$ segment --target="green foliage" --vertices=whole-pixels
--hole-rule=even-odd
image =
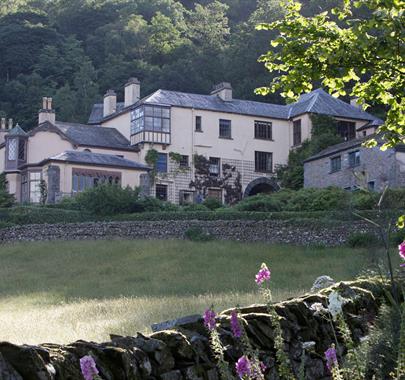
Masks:
[[[258,195],[247,198],[239,203],[235,206],[236,210],[241,211],[257,211],[264,212],[281,211],[282,205],[280,201],[271,196],[263,194],[258,194]]]
[[[179,210],[178,206],[169,202],[160,200],[156,198],[152,197],[145,197],[138,200],[134,205],[134,212],[175,212]]]
[[[312,115],[311,118],[313,127],[311,139],[305,141],[298,147],[290,151],[289,153],[287,165],[276,167],[277,178],[281,181],[281,186],[285,188],[297,190],[303,187],[304,181],[304,161],[309,158],[309,157],[318,153],[329,146],[342,142],[342,138],[337,133],[337,126],[336,122],[332,117],[321,115]]]
[[[88,189],[78,194],[75,199],[80,209],[95,215],[111,215],[128,212],[132,212],[136,211],[137,204],[139,193],[139,189],[132,189],[129,187],[123,188],[117,185],[104,184],[99,186]]]
[[[351,195],[351,206],[356,210],[367,210],[376,209],[378,202],[379,198],[379,194],[377,193],[366,191],[361,190],[359,191],[353,192]],[[385,208],[389,208],[391,207],[383,207]],[[387,205],[388,206],[388,202]]]
[[[210,211],[209,208],[202,204],[192,203],[182,207],[183,212],[184,211],[193,212],[206,211],[204,212]]]
[[[405,230],[403,229],[399,229],[401,230],[396,231],[390,235],[391,243],[392,245],[396,247],[405,241]]]
[[[374,234],[368,233],[362,233],[357,232],[350,234],[350,235],[347,242],[348,246],[352,248],[364,248],[371,247],[380,246],[383,244],[382,243],[378,237]]]
[[[222,201],[221,203],[218,199],[210,197],[208,197],[203,201],[203,205],[210,210],[215,210],[222,207]]]
[[[7,207],[11,207],[15,203],[15,199],[13,195],[9,194],[7,187],[7,182],[5,173],[4,172],[0,174],[0,207],[2,208]]]
[[[386,122],[379,129],[385,141],[382,150],[405,141],[405,124],[403,88],[405,87],[405,50],[403,25],[405,20],[403,11],[405,4],[404,0],[382,1],[367,0],[361,1],[353,1],[344,0],[342,6],[318,14],[312,17],[306,17],[301,14],[302,4],[293,0],[285,0],[286,13],[283,19],[270,23],[258,25],[259,29],[277,31],[278,35],[270,42],[274,48],[262,56],[260,60],[265,63],[267,69],[276,74],[269,87],[258,89],[258,92],[264,94],[281,90],[283,96],[293,99],[302,93],[312,90],[313,83],[319,81],[336,97],[349,95],[358,97],[361,104],[368,105],[379,104],[387,108]],[[361,15],[352,16],[357,8],[368,10]]]
[[[68,223],[92,221],[94,217],[86,212],[82,211],[68,210],[44,207],[32,206],[21,206],[5,209],[0,209],[0,222],[5,226],[12,225],[39,224],[50,223],[48,224],[63,223]]]
[[[41,179],[40,182],[39,186],[40,192],[40,203],[41,205],[45,205],[47,200],[48,194],[47,184],[45,180]]]
[[[213,240],[213,236],[206,232],[200,227],[196,226],[192,226],[194,227],[191,227],[185,231],[185,238],[191,241],[197,241],[202,242],[209,241]]]

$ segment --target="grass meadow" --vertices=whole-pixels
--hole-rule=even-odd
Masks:
[[[115,241],[106,241],[22,243],[0,246],[0,340],[32,344],[48,342],[65,343],[80,339],[100,341],[108,339],[110,333],[130,335],[139,331],[148,333],[150,324],[194,313],[202,313],[206,307],[212,304],[218,309],[239,305],[246,305],[261,301],[254,282],[254,276],[263,261],[271,267],[273,294],[277,301],[304,293],[309,290],[316,277],[327,274],[338,280],[350,280],[376,261],[379,253],[362,249],[302,247],[215,241],[203,243],[184,241]]]

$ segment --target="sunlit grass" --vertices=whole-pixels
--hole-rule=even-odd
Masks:
[[[368,251],[343,248],[310,248],[229,242],[196,243],[184,241],[89,241],[85,242],[59,242],[19,244],[0,247],[0,340],[7,340],[18,343],[67,342],[78,339],[107,340],[110,333],[121,334],[133,334],[137,331],[147,332],[152,323],[200,312],[213,303],[218,309],[239,305],[247,305],[259,301],[253,276],[262,262],[266,262],[272,269],[272,283],[275,299],[283,299],[308,291],[316,277],[327,274],[338,280],[351,279],[370,264],[371,257]]]

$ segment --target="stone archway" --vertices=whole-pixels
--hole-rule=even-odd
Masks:
[[[270,193],[275,192],[280,190],[280,186],[279,186],[274,178],[260,177],[261,178],[256,178],[256,179],[249,183],[244,192],[244,197],[246,197],[256,195],[262,193]]]

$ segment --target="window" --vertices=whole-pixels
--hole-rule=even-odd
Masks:
[[[301,144],[302,140],[302,132],[301,123],[301,119],[300,119],[293,121],[293,145],[296,146]]]
[[[371,191],[375,191],[375,181],[373,180],[374,181],[369,181],[368,184],[368,190]]]
[[[341,170],[341,158],[342,157],[339,156],[331,158],[331,171],[332,173]]]
[[[8,160],[11,161],[15,161],[17,158],[17,152],[18,140],[15,138],[8,140]]]
[[[170,133],[170,108],[166,107],[145,105],[138,108],[131,112],[131,134],[135,134],[145,130],[146,131]]]
[[[212,198],[217,200],[221,202],[222,204],[222,190],[220,189],[208,189],[207,196],[208,198]]]
[[[109,184],[120,185],[121,181],[121,173],[117,172],[111,172],[99,170],[73,168],[72,173],[72,192],[75,193],[81,192],[86,189],[98,186],[100,184]]]
[[[367,132],[365,129],[363,132],[363,137],[366,137],[367,136]]]
[[[29,193],[29,202],[34,203],[39,203],[40,201],[41,194],[40,190],[41,172],[31,172],[28,174],[29,182],[29,187],[28,185]]]
[[[255,121],[255,138],[258,139],[272,140],[272,123],[270,122],[259,121]]]
[[[158,153],[158,157],[156,163],[156,169],[158,173],[167,173],[168,169],[167,160],[167,154],[165,153]]]
[[[188,168],[189,166],[189,156],[187,155],[182,155],[180,160],[179,165],[182,168]]]
[[[213,176],[219,176],[220,174],[220,158],[212,157],[210,157],[209,160],[209,165],[210,163],[209,169],[210,175]]]
[[[18,142],[18,158],[19,160],[23,160],[27,159],[25,157],[25,140],[19,139]]]
[[[198,132],[202,132],[202,117],[200,116],[196,116],[195,119],[195,131]]]
[[[222,138],[226,138],[230,139],[232,137],[231,134],[231,120],[227,120],[221,119],[219,121],[219,137]]]
[[[343,121],[341,120],[337,122],[337,124],[338,134],[347,141],[348,140],[354,139],[356,137],[356,133],[355,122]]]
[[[179,193],[179,201],[181,205],[185,205],[194,203],[194,191],[182,190]]]
[[[348,154],[349,158],[349,167],[351,167],[352,168],[360,165],[360,151],[353,151],[355,152],[351,152]]]
[[[255,172],[271,173],[273,170],[273,154],[268,152],[264,152],[256,151],[255,154]]]
[[[168,187],[167,185],[157,184],[155,188],[156,198],[161,200],[163,201],[167,201],[168,197],[168,193],[167,189]]]

